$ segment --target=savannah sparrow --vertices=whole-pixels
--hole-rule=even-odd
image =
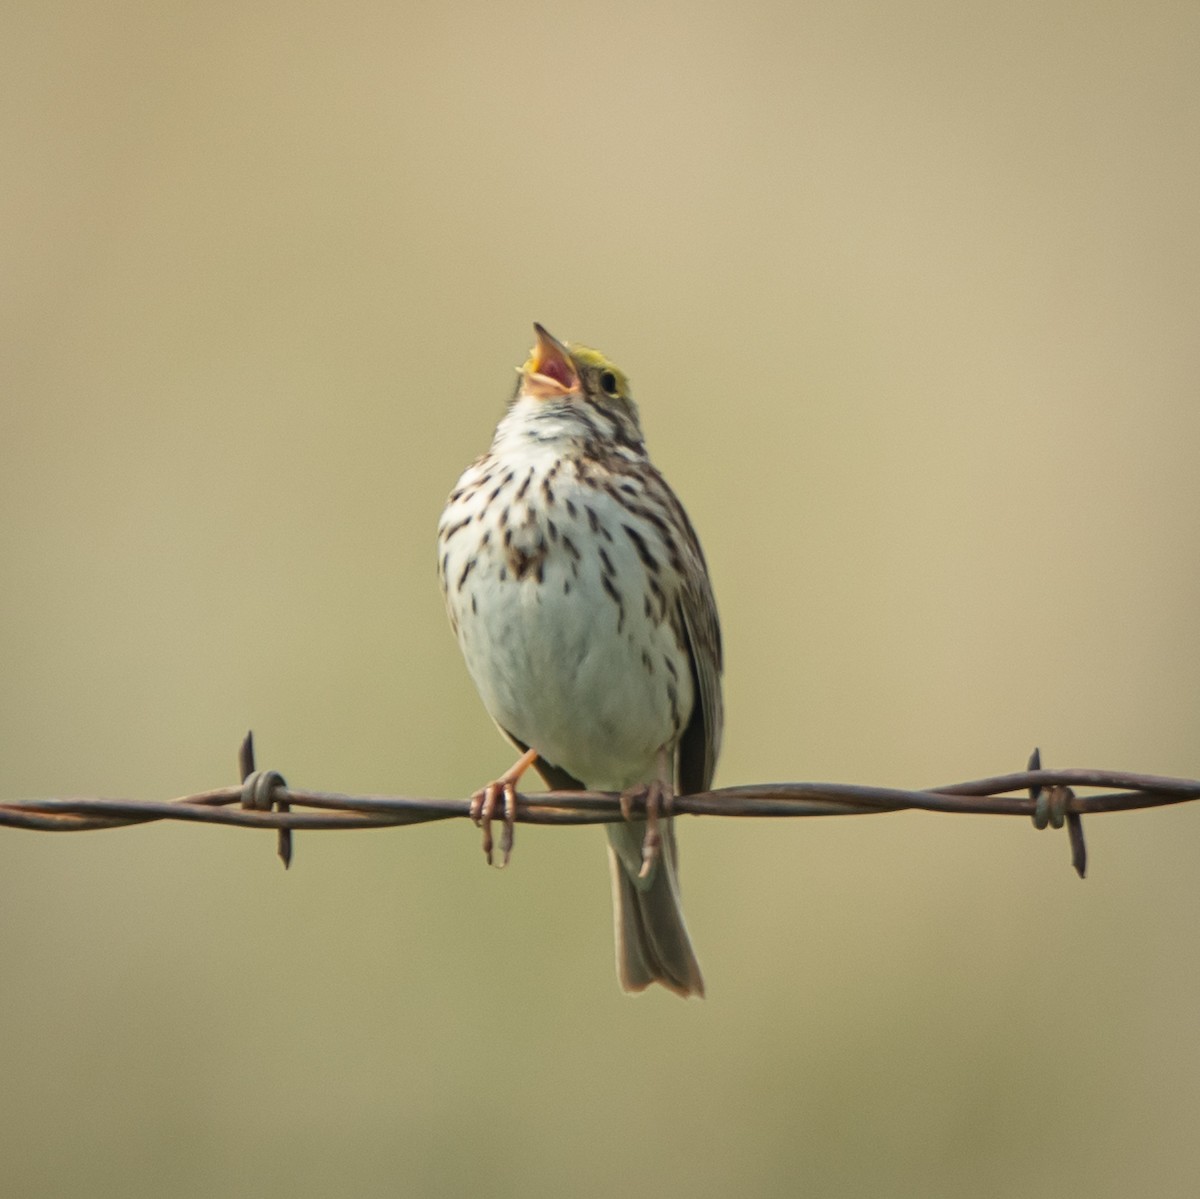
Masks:
[[[561,343],[535,323],[536,342],[488,452],[465,471],[450,496],[438,529],[439,573],[451,623],[486,709],[522,755],[512,769],[474,795],[472,813],[482,828],[489,863],[492,855],[491,821],[498,805],[503,809],[502,860],[507,862],[512,843],[516,784],[530,765],[554,788],[620,791],[627,821],[606,825],[613,893],[618,977],[626,991],[639,991],[655,981],[682,996],[703,994],[703,981],[680,909],[671,798],[710,788],[722,734],[721,643],[715,603],[701,547],[681,504],[649,459],[625,375],[595,350]],[[634,799],[644,802],[648,820],[627,819]]]

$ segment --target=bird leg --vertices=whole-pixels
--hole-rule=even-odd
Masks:
[[[513,846],[516,809],[516,784],[538,757],[537,749],[529,749],[507,772],[472,795],[469,811],[471,819],[483,832],[483,848],[488,866],[493,863],[493,852],[492,821],[499,801],[503,796],[503,829],[500,845],[502,859],[500,863],[501,869],[508,864]]]
[[[644,803],[646,826],[642,849],[642,863],[638,878],[647,879],[662,854],[662,839],[659,829],[660,811],[665,818],[670,819],[675,796],[670,759],[666,747],[661,747],[657,754],[658,777],[650,783],[638,784],[621,793],[620,804],[623,817],[627,822],[633,818],[633,806],[635,802]]]

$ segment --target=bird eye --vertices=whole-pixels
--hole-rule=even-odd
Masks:
[[[599,379],[600,386],[609,395],[614,397],[618,395],[619,391],[618,382],[614,372],[607,370],[600,374]]]

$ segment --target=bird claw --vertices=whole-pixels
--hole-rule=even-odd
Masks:
[[[662,839],[660,831],[660,814],[667,819],[671,816],[675,794],[671,784],[658,780],[647,784],[638,784],[622,793],[619,800],[623,818],[627,821],[633,820],[633,808],[635,803],[644,804],[646,827],[642,847],[642,862],[638,877],[642,879],[648,878],[662,854]]]
[[[501,861],[500,868],[507,866],[511,856],[514,838],[516,803],[515,783],[504,778],[490,783],[472,796],[469,812],[472,821],[483,831],[482,846],[488,865],[492,865],[494,844],[492,825],[498,806],[502,803],[502,832],[500,842]]]
[[[538,756],[536,750],[528,750],[511,769],[472,795],[469,808],[470,818],[483,833],[482,846],[488,865],[492,865],[494,844],[492,826],[498,804],[502,803],[503,830],[500,838],[501,868],[507,866],[511,856],[514,840],[517,800],[516,784]]]
[[[619,804],[623,820],[630,823],[633,819],[633,804],[636,799],[641,799],[647,787],[643,784],[631,788],[621,793],[619,797]]]

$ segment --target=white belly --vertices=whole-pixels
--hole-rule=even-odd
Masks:
[[[677,620],[662,620],[663,600],[650,593],[646,569],[621,525],[630,518],[611,496],[591,490],[574,493],[556,480],[554,505],[509,502],[508,525],[516,530],[507,548],[497,525],[484,549],[479,548],[485,517],[448,540],[442,565],[448,603],[466,662],[487,709],[499,726],[593,789],[618,790],[655,778],[660,746],[672,750],[691,713],[694,696],[687,656],[676,635]],[[610,537],[597,539],[584,512],[590,506]],[[570,517],[563,504],[574,494],[577,515]],[[524,552],[536,557],[536,567],[520,559]],[[604,586],[605,574],[618,595],[615,599]],[[515,577],[513,551],[524,576]],[[554,520],[555,535],[549,536],[548,520]],[[525,492],[537,500],[536,484]]]

